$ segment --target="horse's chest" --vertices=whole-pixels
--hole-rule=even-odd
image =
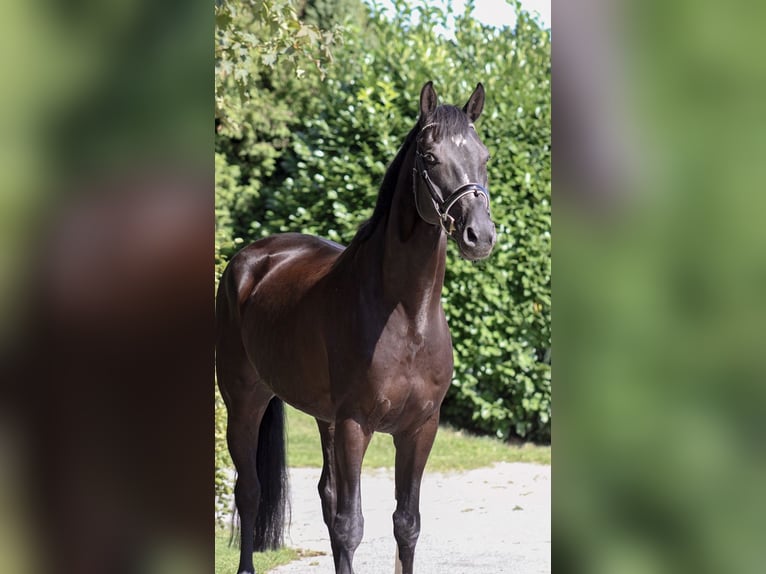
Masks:
[[[425,344],[425,337],[417,332],[412,335],[405,338],[400,350],[401,362],[409,368],[413,368],[421,361],[427,358],[430,353]]]
[[[452,351],[448,332],[444,329],[434,329],[430,331],[420,332],[408,327],[386,329],[376,345],[373,362],[374,377],[383,380],[404,378],[414,382],[420,381],[437,385],[448,384],[452,373]]]
[[[394,432],[402,429],[418,427],[437,411],[449,386],[452,373],[452,355],[449,340],[444,341],[440,337],[414,333],[402,334],[390,333],[387,337],[383,337],[373,360],[368,380],[372,383],[370,398],[374,397],[374,402],[369,404],[366,414],[371,429]]]

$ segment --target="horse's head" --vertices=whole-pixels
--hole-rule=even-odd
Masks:
[[[415,204],[420,215],[427,223],[439,226],[456,241],[463,257],[469,260],[476,260],[488,257],[496,240],[495,225],[491,219],[489,208],[490,200],[487,188],[487,162],[490,154],[476,133],[473,122],[480,116],[484,103],[484,88],[479,83],[462,110],[453,106],[439,106],[431,81],[422,88],[420,99],[420,131],[417,138],[414,181]]]

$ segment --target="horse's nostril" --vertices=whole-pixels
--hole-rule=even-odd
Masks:
[[[465,243],[472,246],[476,244],[478,238],[473,228],[470,226],[466,228],[464,236]]]

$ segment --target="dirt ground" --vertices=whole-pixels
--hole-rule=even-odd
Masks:
[[[415,574],[498,574],[542,574],[551,572],[551,466],[522,463],[500,463],[491,467],[462,472],[426,473],[421,490],[421,534],[416,551]],[[325,553],[317,556],[310,556],[273,570],[279,574],[330,574],[334,572],[328,534],[322,519],[320,502],[316,487],[320,473],[320,469],[291,469],[292,523],[285,542],[292,547]],[[395,507],[393,469],[364,472],[362,482],[362,499],[366,534],[355,556],[354,565],[356,574],[390,574],[394,572],[395,549],[391,516]]]

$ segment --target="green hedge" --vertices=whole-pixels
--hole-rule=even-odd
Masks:
[[[406,2],[395,2],[399,14],[391,21],[373,10],[364,29],[347,28],[323,83],[311,76],[299,81],[278,67],[266,76],[256,104],[243,107],[236,129],[224,126],[217,137],[218,269],[241,245],[276,232],[301,231],[348,243],[363,220],[370,216],[384,171],[417,118],[418,94],[426,80],[433,80],[441,102],[463,104],[479,80],[486,86],[487,100],[477,130],[493,156],[488,168],[493,214],[499,232],[498,243],[490,259],[477,265],[460,259],[451,244],[443,297],[455,348],[455,376],[442,411],[444,419],[460,427],[505,438],[549,440],[551,416],[550,117],[550,34],[522,12],[514,29],[496,29],[478,24],[469,12],[456,18],[454,41],[437,35],[448,14],[438,9],[413,8]]]

